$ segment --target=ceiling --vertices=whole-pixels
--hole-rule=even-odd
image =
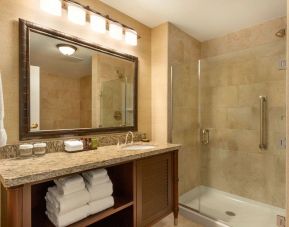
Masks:
[[[56,46],[58,44],[70,44],[70,43],[53,38],[43,35],[37,33],[31,32],[30,37],[30,57],[31,65],[38,66],[44,71],[48,72],[55,75],[71,76],[77,78],[84,76],[91,75],[91,57],[96,54],[96,52],[87,48],[82,47],[77,45],[73,45],[78,49],[72,56],[65,56],[61,54]]]
[[[164,22],[168,21],[174,24],[192,36],[201,41],[209,40],[245,28],[276,18],[281,17],[286,15],[286,0],[143,0],[123,1],[117,0],[100,0],[103,2],[134,18],[144,24],[152,28]]]

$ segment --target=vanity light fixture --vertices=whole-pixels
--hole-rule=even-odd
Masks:
[[[109,35],[114,39],[118,40],[122,40],[124,37],[124,40],[128,45],[137,46],[138,40],[140,38],[137,33],[134,29],[117,21],[113,19],[108,15],[104,15],[92,9],[88,6],[79,3],[74,0],[40,0],[40,5],[41,9],[51,14],[61,16],[62,10],[67,10],[68,19],[73,23],[81,25],[86,25],[86,18],[88,14],[90,18],[90,25],[91,29],[97,32],[101,33],[105,33],[108,31]]]
[[[106,31],[106,18],[103,17],[103,16],[96,14],[90,14],[90,24],[92,29],[97,32],[101,33],[105,33]]]
[[[131,29],[126,28],[125,31],[125,38],[124,38],[126,43],[133,46],[137,46],[137,42],[138,38],[137,32]]]
[[[109,21],[109,34],[113,39],[120,40],[123,38],[123,29],[122,25],[118,23],[113,21]]]
[[[62,54],[66,56],[70,56],[74,54],[76,52],[77,48],[75,46],[67,44],[57,44],[56,46],[60,52]]]
[[[62,1],[60,0],[40,0],[40,8],[44,11],[50,14],[58,16],[61,16],[62,12]]]
[[[68,4],[68,19],[72,22],[76,24],[83,25],[85,25],[86,21],[86,11],[81,7],[75,4]]]

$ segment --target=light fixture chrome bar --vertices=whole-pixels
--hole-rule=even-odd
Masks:
[[[89,6],[86,6],[76,1],[72,0],[62,0],[64,4],[63,4],[65,8],[67,8],[67,4],[71,3],[72,4],[78,5],[78,6],[83,8],[83,9],[92,13],[97,14],[105,18],[109,21],[110,21],[120,24],[125,29],[129,29],[135,31],[135,29],[133,29],[133,28],[118,21],[112,18],[108,15],[105,15],[93,9]],[[138,34],[138,39],[142,38],[139,35]]]
[[[267,97],[265,96],[259,96],[260,104],[260,142],[259,146],[260,150],[264,150],[267,149],[266,136],[266,109]]]

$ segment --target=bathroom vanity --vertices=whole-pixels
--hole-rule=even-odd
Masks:
[[[48,188],[54,184],[52,180],[75,173],[81,173],[85,171],[100,168],[106,168],[113,183],[115,206],[99,213],[90,216],[70,226],[110,226],[129,227],[135,226],[140,227],[145,226],[149,226],[158,221],[167,215],[173,212],[176,222],[178,215],[178,155],[179,145],[163,144],[150,149],[130,150],[116,146],[109,146],[101,147],[96,150],[74,153],[57,152],[47,154],[41,157],[34,157],[23,159],[18,158],[1,160],[0,165],[1,191],[1,227],[40,227],[53,226],[45,215],[45,201],[44,197]]]

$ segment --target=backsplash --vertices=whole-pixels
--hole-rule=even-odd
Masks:
[[[99,146],[104,146],[115,145],[119,142],[123,144],[125,141],[126,133],[120,133],[118,134],[109,134],[103,135],[87,136],[84,138],[97,138]],[[0,148],[0,159],[5,159],[14,158],[18,156],[19,154],[19,145],[25,143],[30,143],[32,144],[39,141],[27,141],[22,143],[10,145]],[[64,152],[64,141],[72,138],[60,138],[62,139],[48,140],[40,140],[42,141],[41,142],[46,142],[47,146],[46,152],[48,153],[59,152]],[[134,141],[137,142],[141,141],[142,139],[146,137],[146,134],[137,132],[135,132],[134,135]]]

